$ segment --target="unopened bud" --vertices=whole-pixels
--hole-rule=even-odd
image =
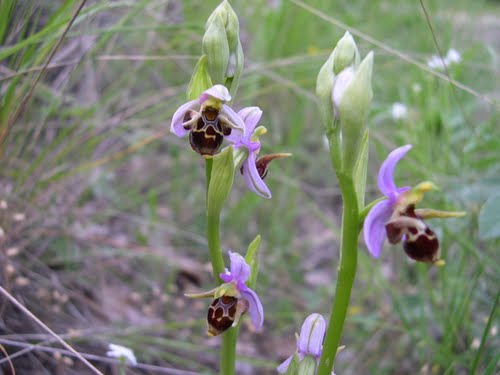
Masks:
[[[206,27],[206,31],[203,38],[202,47],[203,53],[207,56],[208,68],[211,80],[213,84],[222,84],[230,86],[233,84],[233,80],[239,78],[243,65],[243,55],[241,45],[239,38],[239,23],[237,15],[226,0],[224,0],[214,11],[207,20]]]
[[[341,74],[339,73],[350,66],[358,66],[360,61],[360,55],[354,40],[349,32],[346,32],[344,36],[340,40],[337,45],[334,51],[333,66],[333,70],[335,74]]]
[[[347,171],[352,171],[358,157],[361,142],[365,128],[365,122],[372,96],[371,79],[373,60],[373,54],[369,53],[365,59],[360,63],[360,55],[356,45],[350,33],[346,32],[342,39],[338,42],[334,50],[319,72],[317,80],[316,92],[319,100],[319,107],[322,119],[327,131],[327,136],[332,144],[332,137],[336,137],[333,144],[341,145],[342,168]]]

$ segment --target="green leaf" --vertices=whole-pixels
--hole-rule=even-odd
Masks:
[[[500,237],[500,195],[496,195],[489,198],[485,203],[481,209],[479,216],[479,237],[483,240],[492,239]]]
[[[195,66],[193,74],[189,83],[187,92],[188,100],[194,100],[198,98],[204,91],[213,86],[208,70],[207,61],[207,55],[202,55]]]
[[[233,150],[231,146],[225,148],[222,152],[213,157],[213,162],[209,187],[208,189],[207,204],[207,213],[208,217],[218,217],[228,196],[233,183],[234,177]]]
[[[354,168],[353,178],[358,202],[358,208],[360,209],[364,206],[366,185],[367,167],[368,162],[369,142],[369,133],[368,129],[366,129],[363,136],[360,147],[359,155]]]
[[[254,288],[255,286],[258,273],[259,265],[257,255],[258,251],[260,247],[261,240],[261,236],[257,235],[253,241],[252,241],[248,247],[247,253],[244,259],[251,268],[251,273],[249,279],[247,283],[250,288]]]

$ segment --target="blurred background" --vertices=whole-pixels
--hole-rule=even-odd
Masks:
[[[244,323],[238,346],[238,374],[275,374],[275,367],[295,350],[295,334],[310,312],[329,313],[336,280],[341,202],[315,102],[315,76],[344,31],[339,22],[365,35],[354,37],[363,56],[374,50],[373,103],[368,122],[371,134],[367,202],[378,197],[375,174],[389,150],[409,142],[415,146],[397,169],[397,183],[410,186],[427,179],[435,182],[441,190],[427,194],[422,206],[467,212],[465,219],[433,220],[430,224],[440,237],[446,266],[438,268],[409,261],[400,246],[387,246],[380,259],[371,258],[360,240],[359,268],[341,344],[347,346],[338,356],[334,367],[338,375],[440,374],[499,374],[498,295],[500,280],[500,195],[499,65],[500,37],[500,2],[491,0],[393,1],[313,0],[230,0],[239,17],[246,64],[234,108],[256,105],[264,111],[261,124],[267,127],[262,153],[291,152],[294,156],[271,165],[267,180],[274,197],[266,201],[251,193],[238,176],[223,214],[222,247],[243,253],[256,234],[262,234],[258,291],[266,316],[264,333],[254,334]],[[200,53],[205,21],[219,0],[88,0],[80,10],[81,0],[32,1],[0,0],[0,280],[2,287],[106,374],[118,374],[118,364],[106,357],[109,342],[132,348],[140,365],[127,368],[127,374],[216,374],[220,338],[207,338],[205,321],[209,300],[187,300],[182,294],[213,288],[205,234],[204,162],[184,140],[169,133],[171,115],[186,99],[187,84]],[[88,374],[92,372],[3,294],[0,298],[0,364],[3,374],[18,374]],[[432,73],[431,69],[461,83],[457,85]],[[437,44],[444,58],[436,63]]]

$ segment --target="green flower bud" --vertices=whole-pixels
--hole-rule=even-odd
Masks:
[[[231,87],[235,79],[239,78],[243,64],[243,55],[241,45],[239,38],[239,23],[237,15],[226,0],[219,5],[209,17],[206,24],[206,30],[202,44],[202,52],[208,56],[208,67],[213,84],[225,84],[232,92]]]
[[[208,68],[210,75],[213,84],[224,84],[225,76],[228,64],[230,54],[226,31],[224,25],[224,19],[222,15],[217,14],[215,17],[211,17],[212,21],[209,23],[207,22],[206,32],[205,32],[202,43],[202,51],[208,58]]]
[[[333,152],[338,160],[338,167],[351,174],[357,160],[361,141],[364,133],[366,116],[372,99],[371,76],[373,61],[373,54],[371,53],[360,63],[360,55],[356,45],[350,33],[346,32],[325,63],[318,74],[316,90],[318,98],[320,114],[326,129],[330,145],[337,146]]]
[[[352,170],[357,160],[360,145],[366,125],[365,124],[366,119],[373,95],[371,83],[373,60],[373,54],[371,51],[361,63],[351,79],[343,89],[343,95],[340,96],[338,104],[334,102],[334,107],[338,105],[338,115],[340,119],[342,130],[342,160],[344,171]],[[335,98],[335,91],[337,88],[335,85],[333,95]]]
[[[343,70],[350,66],[358,66],[360,59],[360,55],[356,45],[352,36],[349,32],[346,32],[340,40],[334,50],[333,69],[335,74],[339,74]]]

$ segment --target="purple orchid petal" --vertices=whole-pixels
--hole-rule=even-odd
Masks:
[[[295,354],[295,353],[289,357],[281,364],[277,367],[277,369],[278,373],[286,373],[290,364],[292,361]],[[305,355],[301,353],[297,353],[297,354],[299,358],[299,362],[303,360],[305,356]]]
[[[393,205],[389,200],[385,200],[378,203],[373,207],[372,207],[364,221],[364,238],[366,246],[373,257],[378,258],[380,255],[386,236],[385,224],[391,217],[393,209]]]
[[[264,315],[263,308],[261,302],[259,298],[255,292],[249,288],[246,290],[241,292],[243,298],[247,300],[249,304],[249,308],[248,312],[249,312],[252,323],[256,331],[260,331],[262,328],[264,319]]]
[[[261,118],[262,114],[262,110],[258,107],[246,107],[239,111],[238,114],[241,117],[245,124],[245,133],[247,137],[250,137],[253,133],[257,125]]]
[[[233,280],[239,283],[245,283],[250,275],[251,270],[249,265],[247,264],[245,260],[240,254],[229,251],[230,263],[230,273]]]
[[[220,273],[219,276],[225,283],[231,282],[233,279],[233,278],[229,270],[226,267],[225,272],[226,273]]]
[[[319,314],[314,313],[307,317],[302,326],[301,331],[299,337],[298,345],[298,349],[299,353],[309,354],[314,356],[318,358],[321,354],[323,341],[326,329],[326,323],[323,317]]]
[[[217,84],[206,90],[200,95],[199,100],[199,104],[203,104],[206,100],[212,97],[219,100],[223,102],[227,102],[231,100],[231,97],[227,88],[221,84]]]
[[[250,152],[247,158],[243,164],[243,175],[247,184],[249,188],[257,194],[265,198],[270,199],[272,195],[269,189],[260,176],[256,166],[256,152]]]
[[[225,116],[231,123],[231,124],[237,128],[232,128],[231,134],[225,137],[229,142],[235,144],[239,142],[244,138],[246,133],[245,130],[245,124],[241,117],[230,107],[224,104],[221,110],[221,114]]]
[[[194,108],[198,107],[198,100],[194,100],[186,103],[182,105],[177,109],[172,118],[171,126],[170,130],[179,137],[183,137],[190,132],[188,130],[184,129],[183,125],[184,119],[186,112]]]
[[[277,367],[277,371],[282,374],[286,373],[291,362],[292,362],[294,355],[294,354],[289,357]]]
[[[379,171],[378,178],[378,185],[379,189],[387,198],[393,202],[396,198],[398,194],[396,186],[394,180],[394,170],[397,164],[406,154],[413,146],[409,144],[398,148],[392,151],[387,157],[383,163]]]

